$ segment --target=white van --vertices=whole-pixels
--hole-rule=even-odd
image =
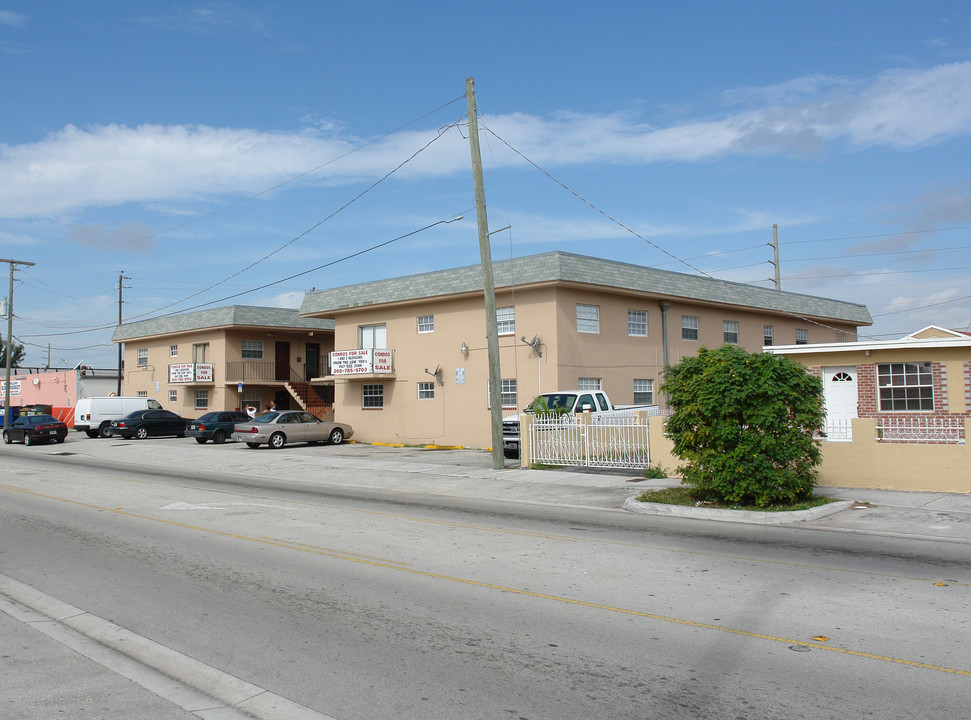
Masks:
[[[137,410],[156,409],[162,409],[161,403],[153,399],[144,397],[107,396],[103,397],[88,397],[79,399],[74,414],[74,430],[83,431],[91,438],[102,437],[109,437],[108,427],[112,421],[117,420]]]

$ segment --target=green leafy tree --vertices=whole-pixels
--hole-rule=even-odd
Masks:
[[[25,354],[25,349],[24,345],[15,343],[13,346],[13,350],[11,358],[11,367],[18,366],[24,361]],[[7,357],[6,353],[7,345],[5,341],[0,337],[0,367],[6,367]]]
[[[811,496],[817,480],[816,467],[821,459],[820,443],[815,437],[824,423],[822,382],[808,373],[803,366],[787,358],[771,354],[751,354],[732,344],[713,350],[702,348],[696,357],[684,358],[678,365],[667,369],[661,390],[668,394],[673,413],[665,426],[674,443],[674,453],[686,463],[677,469],[683,474],[683,483],[692,487],[699,496],[728,503],[763,506],[800,501]]]

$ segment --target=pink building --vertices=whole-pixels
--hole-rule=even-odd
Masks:
[[[72,369],[51,369],[13,368],[11,374],[10,401],[11,407],[23,407],[33,405],[50,405],[54,415],[69,425],[73,425],[73,410],[79,398],[116,394],[118,379],[117,369],[96,369],[80,365]],[[0,373],[0,407],[5,396],[5,377]]]

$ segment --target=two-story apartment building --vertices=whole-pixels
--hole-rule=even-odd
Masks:
[[[756,352],[765,345],[856,341],[858,327],[872,324],[866,306],[559,252],[493,262],[499,337],[502,406],[512,412],[544,390],[602,388],[618,404],[665,404],[658,391],[664,366],[696,353],[699,347],[734,343]],[[299,313],[306,317],[333,320],[335,352],[328,381],[334,383],[335,417],[354,426],[356,440],[486,447],[491,444],[486,327],[481,267],[476,265],[307,293]]]
[[[307,380],[327,374],[326,360],[333,347],[333,320],[300,317],[296,310],[236,305],[118,325],[113,335],[113,342],[124,343],[124,394],[155,398],[166,408],[186,417],[195,417],[208,411],[240,408],[250,405],[261,409],[271,402],[282,408],[305,407],[320,416],[330,413],[333,398],[329,387],[313,389]]]

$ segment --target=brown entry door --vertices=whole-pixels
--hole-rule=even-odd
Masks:
[[[275,379],[279,381],[290,381],[290,343],[278,341],[275,344],[275,357],[276,375]]]

